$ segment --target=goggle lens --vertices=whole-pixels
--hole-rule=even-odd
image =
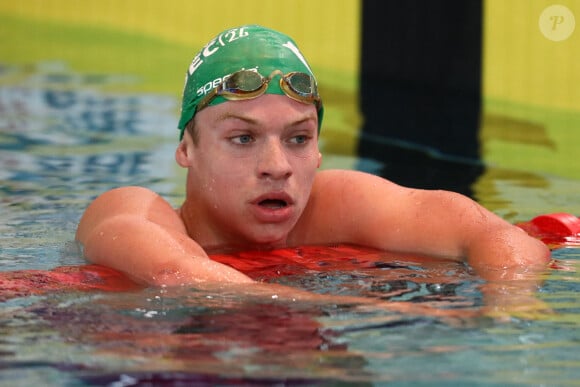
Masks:
[[[221,91],[218,90],[217,94],[226,96],[227,93],[242,94],[256,91],[262,87],[265,83],[265,79],[259,73],[252,71],[239,71],[234,73],[222,83]]]
[[[283,79],[292,90],[297,93],[301,95],[306,97],[310,97],[317,93],[316,87],[312,77],[307,74],[295,72],[296,73],[291,73],[283,77]]]

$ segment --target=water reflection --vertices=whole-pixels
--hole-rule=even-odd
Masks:
[[[64,63],[52,62],[26,66],[0,65],[0,162],[3,167],[0,171],[0,210],[3,215],[0,260],[6,270],[30,267],[45,268],[57,266],[60,261],[58,249],[70,242],[82,211],[94,196],[111,188],[123,185],[141,185],[151,187],[171,199],[182,189],[170,179],[179,175],[173,159],[176,131],[174,127],[177,106],[175,99],[167,96],[112,91],[107,88],[127,87],[135,79],[110,75],[81,75],[73,73]]]

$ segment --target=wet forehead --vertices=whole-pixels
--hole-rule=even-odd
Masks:
[[[262,124],[267,125],[275,124],[294,125],[309,121],[312,121],[315,126],[317,125],[317,112],[315,106],[311,104],[307,104],[295,101],[285,96],[277,95],[262,95],[260,97],[248,100],[238,101],[230,101],[214,106],[210,106],[198,113],[197,119],[203,122],[219,124],[231,120],[239,120],[254,125],[258,125]]]

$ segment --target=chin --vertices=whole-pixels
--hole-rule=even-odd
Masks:
[[[263,249],[272,249],[286,247],[287,244],[288,232],[278,232],[274,233],[270,232],[268,233],[263,233],[251,235],[253,236],[248,239],[248,242],[256,248]]]

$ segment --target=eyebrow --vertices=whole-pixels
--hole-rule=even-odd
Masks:
[[[237,119],[253,124],[257,124],[258,122],[257,120],[251,117],[243,115],[233,113],[229,112],[224,112],[218,116],[216,121],[225,121],[229,119]]]

